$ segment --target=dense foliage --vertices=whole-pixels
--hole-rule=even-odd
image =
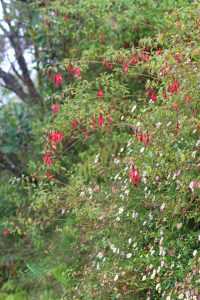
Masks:
[[[187,1],[126,0],[114,1],[105,0],[69,1],[56,0],[37,4],[31,3],[35,18],[30,34],[38,46],[38,61],[43,67],[42,82],[44,101],[40,113],[21,108],[12,115],[10,106],[0,117],[5,119],[7,113],[19,131],[19,137],[15,141],[16,149],[9,149],[10,139],[14,139],[12,125],[5,126],[0,134],[8,139],[0,147],[6,151],[10,151],[26,164],[24,175],[13,177],[6,173],[2,176],[0,188],[1,237],[0,282],[1,286],[0,299],[51,299],[81,299],[85,300],[130,299],[200,299],[200,258],[199,254],[200,240],[200,179],[199,175],[200,161],[199,156],[200,138],[199,108],[200,26],[200,4]]]

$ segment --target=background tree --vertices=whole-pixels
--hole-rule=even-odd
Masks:
[[[32,42],[28,33],[29,28],[32,26],[32,14],[31,5],[28,5],[20,1],[9,1],[1,0],[0,3],[2,11],[2,17],[0,25],[1,42],[4,46],[1,51],[1,59],[5,66],[6,63],[6,71],[3,67],[1,62],[0,73],[0,85],[5,88],[11,91],[25,103],[36,104],[41,104],[42,98],[38,90],[37,83],[37,78],[35,75],[35,81],[31,76],[32,71],[31,62],[35,62],[36,48]]]

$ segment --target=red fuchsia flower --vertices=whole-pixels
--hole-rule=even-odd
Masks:
[[[102,113],[100,113],[98,119],[98,123],[99,127],[102,127],[104,123],[104,118]]]
[[[104,93],[102,89],[100,88],[97,93],[97,97],[102,98],[104,95]]]
[[[79,123],[77,119],[73,119],[71,122],[71,126],[74,130],[75,129],[78,127]]]
[[[52,144],[57,144],[61,142],[62,142],[63,138],[64,138],[64,134],[62,132],[58,131],[54,131],[49,134],[49,138],[50,142],[54,143]]]
[[[4,228],[2,232],[3,237],[8,237],[10,234],[10,230],[8,228]]]
[[[137,55],[133,55],[130,60],[129,63],[131,65],[136,65],[138,63],[138,59]]]
[[[50,166],[53,164],[52,154],[50,152],[46,152],[43,156],[43,161],[45,165]]]
[[[168,92],[172,95],[178,93],[180,89],[180,84],[178,80],[174,80],[171,84],[168,85]]]
[[[52,104],[51,106],[51,110],[53,114],[57,114],[60,110],[60,104],[56,103],[57,104]]]
[[[133,166],[131,166],[131,168],[129,172],[129,177],[130,181],[133,185],[138,186],[140,184],[141,180],[141,176],[139,174],[138,170]]]
[[[147,92],[148,97],[154,102],[158,101],[157,100],[157,95],[154,89],[149,89]]]
[[[122,68],[124,73],[128,73],[129,67],[129,63],[124,63]]]
[[[61,73],[56,73],[54,76],[54,84],[56,87],[60,87],[61,86],[63,82],[63,78]]]
[[[136,134],[136,136],[137,140],[141,142],[146,146],[150,143],[150,135],[147,133],[142,133],[140,134]]]

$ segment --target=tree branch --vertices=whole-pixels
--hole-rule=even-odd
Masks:
[[[4,70],[0,68],[0,77],[3,81],[4,83],[4,87],[15,93],[20,99],[26,103],[28,102],[29,96],[23,89],[21,85],[19,83],[15,77],[15,76],[10,73],[5,72]]]

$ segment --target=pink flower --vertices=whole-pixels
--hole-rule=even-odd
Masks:
[[[102,114],[103,113],[100,113],[98,119],[98,123],[99,127],[102,127],[104,123],[104,118]]]
[[[54,131],[49,134],[49,138],[50,142],[54,143],[52,144],[57,144],[61,142],[62,142],[63,138],[64,138],[64,134],[62,132],[58,131]]]
[[[104,93],[102,89],[100,88],[97,93],[97,96],[100,98],[104,96]]]
[[[50,166],[53,164],[52,155],[50,152],[46,152],[43,156],[43,161],[45,165]]]
[[[136,136],[137,140],[141,142],[146,146],[148,145],[150,141],[150,137],[148,133],[143,133],[139,134],[136,134]]]
[[[61,73],[56,73],[54,76],[54,84],[56,87],[60,87],[61,86],[63,82],[63,78]]]
[[[53,114],[55,114],[59,112],[60,110],[60,104],[56,103],[57,104],[52,104],[51,106],[51,110]]]
[[[140,184],[141,180],[141,176],[139,174],[138,170],[133,166],[131,166],[131,168],[129,172],[129,177],[130,181],[133,185],[138,186]]]

